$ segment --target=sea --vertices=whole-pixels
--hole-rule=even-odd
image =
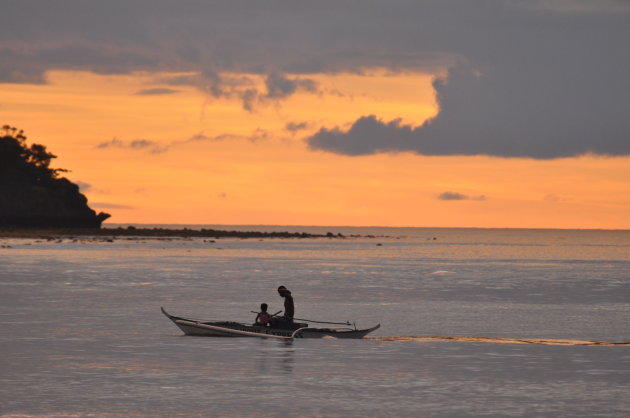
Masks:
[[[630,417],[630,231],[584,230],[389,228],[187,225],[194,228],[343,234],[333,238],[279,239],[60,236],[55,238],[0,238],[0,416],[5,417],[395,417]],[[382,325],[365,339],[302,339],[288,340],[186,336],[160,312],[160,306],[175,315],[207,320],[224,319],[252,323],[263,301],[273,314],[284,306],[276,290],[281,284],[292,290],[297,318],[331,322],[348,322],[360,328]]]

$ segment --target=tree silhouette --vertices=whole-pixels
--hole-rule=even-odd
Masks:
[[[99,227],[103,220],[111,216],[102,212],[97,215],[87,204],[87,200],[76,185],[65,178],[60,178],[59,174],[69,170],[50,168],[51,160],[57,157],[40,144],[28,144],[23,131],[5,124],[0,130],[0,226],[39,227]]]

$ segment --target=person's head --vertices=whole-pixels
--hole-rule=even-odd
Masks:
[[[262,313],[263,312],[267,312],[268,306],[266,303],[262,303],[260,307]]]
[[[284,296],[290,295],[290,291],[284,286],[279,286],[278,288],[278,292],[281,297],[286,297]]]

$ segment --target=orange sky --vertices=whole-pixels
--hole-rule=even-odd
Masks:
[[[431,82],[435,74],[405,72],[393,73],[375,69],[359,73],[288,75],[318,82],[318,92],[302,90],[286,98],[256,102],[252,111],[245,110],[239,96],[215,98],[194,87],[167,84],[163,81],[192,74],[135,73],[126,75],[99,75],[88,72],[55,71],[46,73],[48,84],[0,84],[0,120],[25,131],[30,142],[41,143],[59,157],[52,166],[71,170],[67,178],[81,184],[92,208],[111,213],[110,223],[254,224],[462,227],[585,228],[630,229],[630,157],[587,156],[545,160],[475,156],[429,157],[406,152],[352,157],[308,149],[303,139],[324,127],[347,127],[359,117],[372,114],[385,121],[401,118],[405,124],[418,125],[438,112]],[[250,74],[224,74],[224,78],[247,79],[250,85],[264,91],[264,78]],[[458,199],[448,200],[439,197],[445,192]],[[287,129],[288,123],[301,127],[293,132]]]

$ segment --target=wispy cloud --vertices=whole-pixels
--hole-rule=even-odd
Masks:
[[[136,92],[135,95],[169,95],[177,93],[179,93],[179,90],[172,89],[168,88],[152,88],[148,89],[144,89]]]
[[[91,202],[89,206],[101,209],[123,209],[127,210],[136,209],[132,206],[124,205],[111,203],[101,202]]]
[[[458,192],[446,191],[437,196],[439,200],[448,201],[462,201],[469,200],[480,201],[484,201],[488,198],[484,195],[472,196],[466,195]]]
[[[206,141],[215,142],[227,140],[232,139],[238,139],[243,137],[238,135],[226,133],[212,136],[206,135],[203,131],[192,136],[183,142],[197,142]]]
[[[128,141],[121,140],[117,138],[113,138],[112,140],[100,143],[95,147],[98,149],[102,149],[113,148],[137,150],[142,151],[146,151],[150,153],[161,153],[166,152],[169,148],[169,146],[165,146],[155,141],[146,139],[139,139]]]
[[[198,133],[192,136],[183,142],[195,142],[206,141],[215,142],[229,140],[236,140],[243,139],[255,142],[263,140],[269,139],[271,136],[270,132],[266,130],[261,128],[257,128],[249,134],[240,134],[224,133],[212,136],[207,135],[203,132]]]
[[[78,186],[81,192],[86,192],[92,189],[92,185],[88,183],[81,181],[75,181],[74,183]]]
[[[309,122],[289,122],[285,125],[284,129],[294,134],[302,130],[308,129],[310,125]]]
[[[571,199],[555,193],[551,193],[546,195],[542,199],[547,202],[558,203],[563,202],[567,202],[571,201]]]
[[[165,144],[152,140],[146,139],[124,140],[117,138],[102,142],[95,146],[96,149],[123,149],[137,151],[142,151],[154,154],[167,152],[173,148],[187,143],[204,142],[217,142],[233,140],[247,140],[253,142],[262,141],[271,138],[272,134],[268,131],[262,128],[258,128],[247,134],[243,134],[223,133],[215,135],[207,135],[202,131],[182,140],[173,140]],[[89,187],[88,183],[84,184]]]

